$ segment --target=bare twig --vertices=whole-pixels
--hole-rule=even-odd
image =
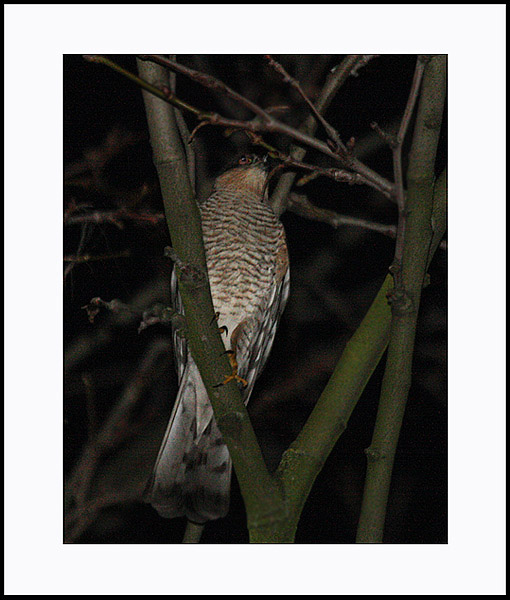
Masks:
[[[358,77],[358,71],[368,63],[370,59],[378,55],[353,55],[346,55],[340,64],[332,69],[331,72],[332,77],[327,82],[322,95],[323,100],[317,102],[318,109],[323,113],[326,104],[328,107],[332,99],[338,90],[350,76]],[[369,59],[366,57],[372,57]]]
[[[172,308],[161,303],[156,303],[147,310],[143,312],[143,316],[138,329],[138,333],[151,326],[156,324],[171,325],[177,329],[182,334],[184,334],[186,325],[185,319],[183,315],[177,312]]]
[[[358,75],[358,71],[365,66],[373,59],[381,55],[359,55],[359,59],[356,63],[351,70],[350,74],[353,76],[357,77]]]
[[[396,225],[378,223],[363,219],[337,213],[327,209],[320,208],[312,204],[304,195],[291,193],[289,197],[289,201],[288,210],[303,217],[328,224],[335,228],[343,225],[350,226],[359,227],[377,232],[390,237],[395,238],[396,234]]]
[[[84,247],[86,238],[87,230],[87,225],[83,223],[82,227],[80,240],[77,251],[77,255],[80,255]],[[68,261],[69,264],[67,264],[64,270],[64,281],[68,275],[74,267],[77,261]]]
[[[99,297],[96,297],[91,299],[89,303],[81,308],[87,311],[87,313],[90,323],[94,322],[95,318],[102,308],[115,313],[122,312],[120,313],[126,312],[134,314],[142,314],[137,310],[117,299],[114,299],[108,302],[103,300]]]
[[[288,73],[281,64],[271,57],[271,55],[265,55],[265,57],[271,67],[283,78],[284,82],[290,84],[295,89],[305,102],[316,119],[319,121],[331,140],[335,143],[338,150],[342,148],[346,149],[342,142],[338,133],[335,128],[330,125],[319,112],[313,103],[304,92],[299,82]]]
[[[337,213],[331,210],[318,207],[311,203],[304,194],[289,193],[289,199],[288,210],[304,218],[328,224],[335,228],[342,226],[347,226],[358,227],[382,234],[391,238],[395,238],[397,233],[397,226],[392,224],[385,224]],[[443,240],[438,247],[443,250],[447,250],[447,242]]]
[[[150,281],[129,300],[129,305],[134,310],[116,311],[111,311],[107,318],[91,330],[77,337],[66,347],[64,367],[66,375],[76,370],[94,353],[99,351],[107,345],[112,342],[116,330],[136,325],[138,319],[147,308],[156,302],[160,301],[168,295],[168,277],[164,275]]]
[[[331,149],[328,144],[317,139],[280,121],[263,109],[240,94],[236,92],[214,77],[201,73],[158,55],[140,55],[139,59],[151,61],[184,74],[206,87],[217,90],[222,90],[231,98],[243,104],[258,116],[260,120],[242,121],[226,118],[214,113],[201,111],[178,99],[173,95],[163,97],[169,102],[174,103],[180,108],[191,111],[200,119],[212,125],[250,131],[254,133],[263,132],[279,133],[290,137],[299,143],[311,147],[341,163],[346,167],[358,173],[373,184],[380,192],[389,197],[393,194],[393,184],[356,159],[343,152],[340,154]],[[105,63],[120,72],[125,71],[107,58],[94,56],[87,59]],[[161,90],[155,91],[153,86],[144,82],[143,88],[161,97]],[[133,80],[140,79],[129,73],[129,78]]]
[[[154,225],[164,221],[164,215],[147,212],[140,212],[130,211],[124,208],[111,211],[98,211],[88,212],[81,214],[76,214],[78,207],[71,211],[66,211],[64,218],[64,225],[73,225],[86,223],[103,224],[109,223],[114,225],[121,229],[123,228],[123,222],[127,221],[139,225]]]
[[[317,109],[319,113],[324,114],[339,89],[356,70],[361,67],[364,62],[363,55],[346,55],[340,64],[332,70],[324,85],[324,86],[315,103]],[[281,177],[279,182],[271,198],[271,203],[276,214],[280,215],[285,211],[288,195],[295,180],[295,174],[287,173]],[[317,126],[317,121],[311,116],[301,125],[300,130],[312,136]],[[290,153],[292,157],[301,160],[303,159],[307,150],[298,146],[292,146]],[[385,195],[391,199],[392,189]]]
[[[144,61],[148,60],[162,66],[178,72],[190,78],[203,86],[222,93],[241,104],[260,117],[264,123],[272,123],[272,118],[267,112],[244,96],[233,90],[227,85],[213,76],[202,73],[163,56],[157,55],[138,55],[139,59]]]
[[[130,416],[147,386],[151,382],[155,365],[161,356],[170,352],[170,343],[167,339],[158,338],[152,342],[133,377],[127,384],[123,393],[109,415],[102,427],[93,438],[88,441],[69,479],[66,489],[66,502],[68,506],[66,513],[66,523],[69,528],[68,536],[71,542],[91,521],[89,517],[93,516],[92,522],[103,502],[96,506],[94,499],[90,498],[91,485],[100,464],[107,454],[124,442],[133,435],[133,429],[130,425]],[[113,503],[120,502],[118,496]]]
[[[310,181],[320,176],[324,176],[339,182],[345,182],[351,185],[362,184],[378,188],[369,180],[359,173],[353,173],[344,169],[336,168],[324,168],[309,164],[297,159],[290,155],[279,150],[265,141],[260,135],[245,131],[252,143],[264,148],[272,158],[279,160],[284,166],[293,168],[302,169],[310,172],[310,174],[300,179],[299,185],[304,185]]]
[[[130,250],[126,249],[127,250],[120,251],[116,253],[96,255],[83,254],[81,255],[68,255],[63,258],[64,262],[73,263],[72,264],[89,262],[110,260],[120,258],[125,258],[130,256],[131,254]]]

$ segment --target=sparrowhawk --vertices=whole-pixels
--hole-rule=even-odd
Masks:
[[[246,383],[242,391],[244,402],[248,402],[256,379],[263,369],[271,349],[279,319],[287,301],[289,289],[289,264],[284,228],[268,203],[267,194],[268,168],[266,158],[249,155],[241,157],[236,165],[217,178],[211,195],[200,207],[208,274],[213,302],[226,350],[233,351],[237,364],[237,373]],[[174,331],[173,339],[179,382],[179,390],[148,488],[147,499],[162,516],[170,518],[184,515],[191,521],[199,523],[225,516],[228,510],[231,473],[231,458],[217,426],[204,384],[185,340]],[[174,268],[171,284],[173,305],[178,312],[183,312]]]

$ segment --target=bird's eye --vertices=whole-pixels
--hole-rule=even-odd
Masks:
[[[240,165],[248,165],[252,163],[252,158],[249,156],[244,155],[238,161]]]

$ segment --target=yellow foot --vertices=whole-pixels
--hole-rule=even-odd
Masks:
[[[235,357],[235,352],[231,350],[227,350],[225,353],[229,355],[229,359],[232,369],[232,374],[226,377],[224,381],[219,384],[217,384],[213,387],[219,387],[225,385],[234,380],[239,383],[244,387],[248,385],[247,381],[238,375],[238,364]]]

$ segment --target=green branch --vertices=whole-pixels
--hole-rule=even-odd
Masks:
[[[389,347],[378,412],[371,445],[366,451],[368,462],[364,494],[357,538],[357,543],[382,543],[385,516],[394,459],[412,376],[412,363],[415,333],[421,294],[425,279],[431,244],[434,237],[432,226],[434,198],[434,167],[442,120],[446,88],[446,56],[433,56],[426,67],[409,161],[407,176],[408,186],[406,204],[407,221],[405,233],[401,276],[403,290],[395,290],[392,299],[392,321]]]
[[[367,383],[385,351],[389,338],[391,315],[386,296],[392,285],[392,277],[388,275],[378,293],[364,319],[346,346],[332,375],[306,423],[297,438],[284,454],[277,473],[282,482],[287,497],[292,504],[291,513],[298,519],[315,479],[338,439],[346,428],[351,414]]]
[[[387,297],[393,287],[392,275],[388,275],[362,322],[346,346],[332,375],[305,425],[297,438],[284,454],[276,474],[284,490],[290,519],[297,525],[302,508],[317,476],[338,439],[346,428],[349,419],[365,387],[387,348],[390,337],[392,314]],[[446,171],[437,180],[434,190],[434,235],[427,261],[428,266],[446,231]]]

